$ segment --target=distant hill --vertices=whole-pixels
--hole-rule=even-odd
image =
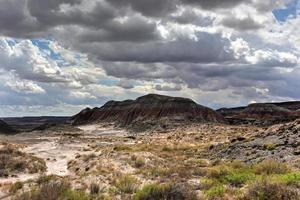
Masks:
[[[67,123],[70,118],[71,117],[64,117],[46,116],[42,116],[38,117],[17,117],[3,118],[3,120],[13,128],[17,130],[24,131],[30,131],[38,129],[51,125],[58,125]]]
[[[1,120],[0,121],[0,134],[13,134],[17,132],[17,131],[10,126],[5,122]]]
[[[270,125],[280,123],[293,121],[296,119],[300,118],[300,104],[299,100],[294,102],[269,103],[261,103],[251,104],[245,107],[229,108],[224,108],[217,110],[218,113],[224,116],[227,121],[232,124],[245,124],[266,125]]]
[[[199,105],[190,99],[178,97],[173,97],[154,94],[150,94],[145,96],[140,97],[135,100],[115,101],[110,101],[100,108],[95,108],[93,109],[87,108],[71,118],[71,120],[74,125],[78,125],[96,122],[114,122],[120,126],[129,127],[142,130],[169,122],[173,124],[185,122],[225,122],[224,118],[213,110],[209,108]]]

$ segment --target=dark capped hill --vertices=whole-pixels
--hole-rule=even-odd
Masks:
[[[0,121],[0,134],[13,134],[17,132],[16,130],[11,127],[5,122],[1,120]]]
[[[175,122],[224,122],[224,118],[213,110],[209,108],[199,105],[190,99],[178,97],[174,97],[152,94],[140,97],[135,100],[115,101],[110,101],[100,108],[95,108],[93,109],[87,108],[71,118],[74,125],[84,124],[94,122],[115,122],[122,126],[130,126],[140,124],[156,124],[164,120],[167,120]]]

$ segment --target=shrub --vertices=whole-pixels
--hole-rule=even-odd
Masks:
[[[43,185],[41,184],[47,183],[51,181],[58,180],[59,177],[55,175],[42,175],[38,177],[37,182],[38,185]]]
[[[90,188],[90,194],[92,195],[96,195],[103,192],[105,188],[100,186],[98,183],[93,183],[95,182],[91,183]]]
[[[16,200],[56,200],[64,194],[62,193],[68,189],[69,189],[69,185],[63,181],[49,181],[51,182],[44,183],[37,188],[19,195],[14,199]]]
[[[135,192],[138,188],[138,186],[139,184],[137,179],[133,177],[128,175],[124,175],[119,179],[117,180],[115,185],[118,191],[122,194],[131,194]]]
[[[114,147],[113,150],[116,151],[129,151],[133,149],[129,146],[127,145],[126,145],[118,145]]]
[[[197,196],[187,185],[179,184],[165,183],[167,184],[159,184],[161,185],[156,184],[152,184],[144,186],[143,188],[134,194],[133,199],[136,200],[180,200],[196,200]]]
[[[140,158],[136,160],[134,164],[136,168],[140,168],[144,166],[145,164],[145,160],[141,158]]]
[[[9,192],[13,194],[17,192],[19,190],[23,188],[24,184],[21,182],[17,181],[17,182],[13,184],[10,188]]]
[[[269,151],[271,151],[275,149],[276,147],[276,145],[272,143],[267,143],[269,144],[264,144],[264,148]]]
[[[299,187],[300,187],[300,172],[292,172],[294,173],[290,173],[282,175],[281,175],[278,177],[277,178],[278,181],[284,183],[288,185]]]
[[[100,188],[98,184],[96,183],[91,183],[90,188],[90,194],[94,195],[95,194],[99,194],[100,190]]]
[[[62,180],[51,180],[44,182],[36,188],[31,189],[33,190],[28,191],[16,196],[13,200],[90,200],[91,198],[86,194],[82,191],[76,191],[71,189],[70,184]]]
[[[264,174],[268,175],[275,174],[284,174],[289,172],[290,171],[289,167],[285,164],[283,163],[279,163],[273,160],[266,160],[254,166],[254,170],[256,174]]]
[[[200,182],[200,189],[203,190],[208,190],[213,187],[221,184],[219,183],[221,182],[216,181],[218,180],[213,179],[209,179],[203,178],[205,179],[201,179]]]
[[[197,166],[200,167],[208,167],[209,166],[209,162],[208,161],[203,159],[199,159],[198,161],[197,159]]]
[[[173,149],[167,146],[164,146],[162,149],[162,151],[169,152],[171,152]]]
[[[7,176],[8,176],[12,173],[22,172],[26,172],[33,173],[42,172],[46,171],[46,164],[44,160],[19,151],[17,148],[11,145],[6,145],[0,149],[0,177]]]
[[[90,198],[84,191],[78,191],[69,189],[63,192],[65,193],[62,194],[60,199],[65,200],[91,200],[91,196]]]
[[[250,180],[254,180],[255,179],[255,175],[252,174],[247,172],[243,172],[239,173],[233,173],[224,177],[224,181],[227,183],[228,183],[232,186],[236,187],[240,187],[248,181]]]
[[[246,200],[254,200],[252,199],[259,200],[299,200],[299,196],[298,192],[294,189],[285,185],[286,184],[274,183],[270,182],[265,179],[264,180],[257,182],[250,186],[243,199]]]
[[[229,175],[231,173],[229,168],[227,166],[219,165],[221,166],[217,166],[209,169],[207,173],[207,176],[208,178],[219,179],[217,180],[221,179],[227,175]]]
[[[223,185],[220,185],[213,187],[206,191],[205,193],[208,199],[216,199],[224,197],[225,191],[225,189]]]

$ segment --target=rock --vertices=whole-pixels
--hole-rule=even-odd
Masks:
[[[220,159],[241,160],[247,162],[249,161],[249,155],[252,153],[253,157],[250,162],[258,162],[265,159],[276,159],[282,161],[286,161],[292,164],[296,164],[297,159],[299,158],[300,152],[300,146],[299,148],[300,140],[300,121],[299,120],[284,124],[272,126],[258,134],[254,137],[239,142],[238,143],[236,139],[224,147],[221,146],[214,149],[208,149],[212,152],[216,159]],[[217,150],[219,152],[213,152]]]

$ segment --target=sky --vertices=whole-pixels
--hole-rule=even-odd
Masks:
[[[0,117],[27,116],[63,116],[75,114],[86,107],[100,106],[110,99],[118,100],[133,99],[149,93],[153,93],[191,98],[198,103],[212,108],[231,107],[257,102],[272,102],[300,100],[300,18],[300,1],[294,0],[140,0],[0,0]]]

